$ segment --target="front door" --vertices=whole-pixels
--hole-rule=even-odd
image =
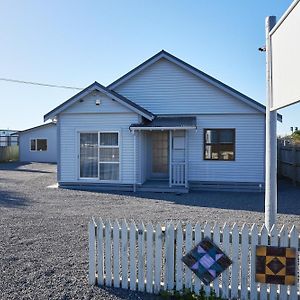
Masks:
[[[161,178],[167,178],[169,174],[169,136],[168,131],[152,131],[151,135],[152,147],[152,171],[151,173],[152,177]]]

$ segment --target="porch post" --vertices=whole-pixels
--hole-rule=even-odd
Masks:
[[[188,185],[188,181],[187,183],[188,175],[188,148],[188,132],[189,131],[185,130],[185,186],[187,189]]]
[[[169,130],[169,186],[171,189],[172,185],[172,130]]]
[[[134,151],[133,166],[133,192],[136,192],[136,133],[134,129],[133,132],[134,145],[133,153]]]

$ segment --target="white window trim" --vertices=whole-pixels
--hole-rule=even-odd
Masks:
[[[48,150],[48,139],[46,138],[30,138],[29,143],[29,148],[30,152],[47,152]],[[47,150],[37,150],[37,140],[46,140],[46,142]],[[34,140],[35,140],[35,150],[31,150],[31,141]]]
[[[114,182],[120,182],[120,151],[120,135],[119,131],[99,131],[98,134],[98,177],[100,182],[107,182],[105,183]],[[106,180],[100,179],[100,164],[118,164],[119,166],[119,170],[118,179],[116,180]],[[119,149],[119,161],[117,162],[111,162],[105,161],[107,162],[101,161],[100,160],[100,150],[101,148],[106,149],[114,148],[115,149]],[[112,146],[108,145],[100,145],[101,141],[100,137],[101,133],[117,133],[118,135],[118,144],[117,146],[113,145]]]
[[[120,135],[120,131],[116,130],[112,130],[108,131],[104,130],[97,131],[93,130],[89,131],[90,130],[79,130],[78,133],[78,176],[79,180],[90,182],[107,183],[120,183],[121,181],[121,154]],[[97,133],[98,135],[98,149],[97,153],[98,157],[98,176],[96,177],[80,177],[80,134],[82,133]],[[119,164],[119,175],[117,180],[100,180],[100,163]],[[100,148],[119,148],[119,162],[100,162],[99,157],[100,159]],[[117,133],[118,135],[118,145],[116,146],[112,146],[100,145],[100,133]]]

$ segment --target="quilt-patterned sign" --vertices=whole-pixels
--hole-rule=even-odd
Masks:
[[[205,285],[207,285],[216,278],[226,269],[231,265],[231,261],[223,251],[208,238],[205,238],[194,248],[181,259],[200,279]]]
[[[278,247],[268,246],[256,246],[256,281],[262,283],[266,283],[286,285],[294,285],[296,280],[296,253],[295,248]]]

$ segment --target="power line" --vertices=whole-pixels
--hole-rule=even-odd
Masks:
[[[12,82],[15,83],[26,84],[40,86],[55,88],[71,89],[76,90],[82,90],[83,88],[74,87],[61,85],[50,84],[35,82],[19,80],[6,78],[0,78],[0,81]]]

